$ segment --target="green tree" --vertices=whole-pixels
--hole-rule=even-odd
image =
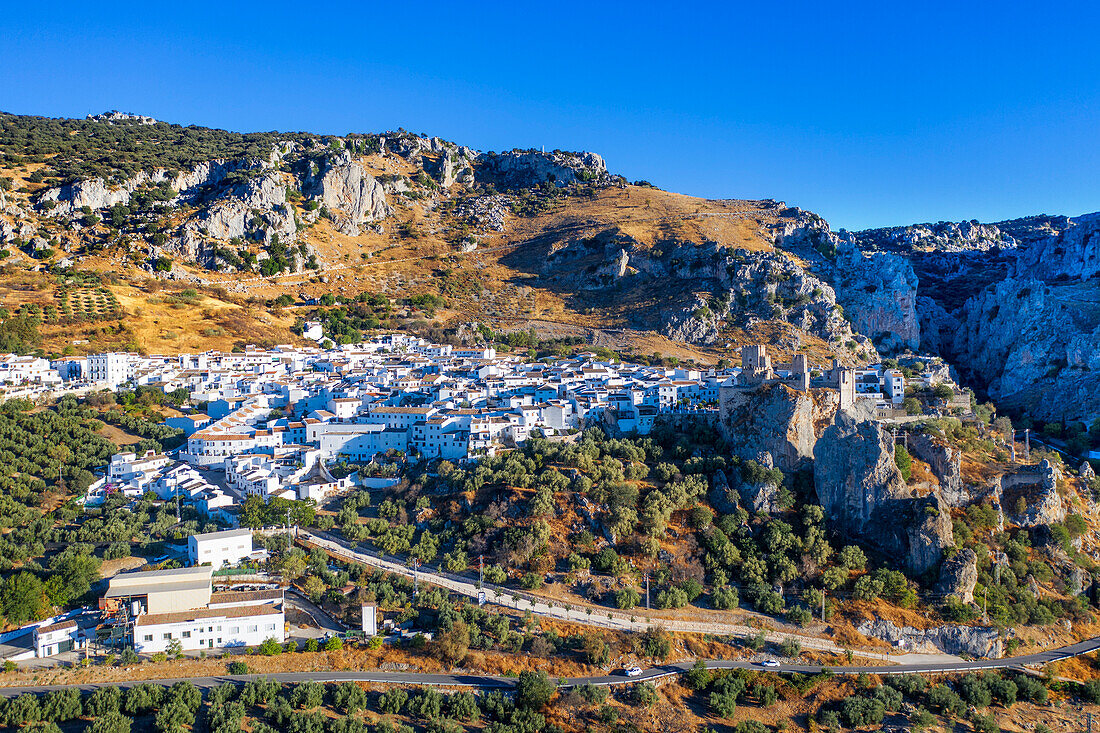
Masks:
[[[130,733],[132,726],[132,719],[115,711],[114,713],[108,713],[102,716],[96,717],[88,728],[88,733]]]
[[[516,690],[516,706],[530,710],[539,710],[547,704],[553,695],[555,687],[548,677],[545,671],[538,672],[526,671],[521,672],[517,681]]]
[[[895,462],[903,477],[907,482],[912,478],[912,459],[905,445],[901,444],[895,444],[894,456]]]

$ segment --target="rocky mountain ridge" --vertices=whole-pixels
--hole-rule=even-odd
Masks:
[[[1100,213],[1070,218],[1041,216],[986,225],[970,222],[921,225],[855,232],[832,232],[822,219],[806,212],[796,213],[797,226],[789,226],[776,237],[779,244],[811,261],[811,270],[835,287],[837,298],[854,326],[886,351],[916,350],[939,355],[956,365],[962,377],[1001,404],[1029,410],[1034,418],[1049,420],[1089,420],[1100,413],[1100,300]]]
[[[766,338],[782,350],[797,351],[812,344],[850,360],[872,361],[882,352],[921,351],[941,356],[956,366],[961,378],[1000,403],[1035,410],[1034,417],[1051,420],[1081,419],[1100,411],[1100,303],[1094,295],[1100,271],[1100,214],[1076,217],[1038,216],[996,223],[946,222],[853,232],[833,231],[822,217],[775,201],[756,202],[741,211],[680,213],[654,225],[659,231],[648,239],[624,224],[584,221],[560,231],[517,234],[517,221],[612,188],[633,189],[595,153],[527,150],[481,152],[439,138],[398,132],[337,137],[298,133],[253,135],[189,130],[136,116],[110,114],[76,122],[3,116],[0,166],[21,168],[17,190],[1,191],[0,241],[35,258],[51,251],[78,265],[84,253],[118,245],[128,248],[150,274],[166,259],[227,273],[309,273],[335,264],[312,232],[324,220],[341,236],[417,236],[416,222],[427,217],[458,253],[476,253],[483,241],[545,243],[547,253],[533,266],[501,260],[527,283],[558,294],[573,309],[612,312],[619,326],[652,331],[678,343],[721,350],[744,338]],[[706,216],[745,228],[757,242],[751,247],[720,233],[685,233],[672,224]],[[121,159],[174,134],[190,152],[176,157],[144,153],[131,163]],[[97,170],[111,136],[119,136],[120,162],[98,175],[74,178],[69,171]],[[19,137],[20,124],[35,129],[27,141]],[[40,160],[41,169],[27,168],[26,160]],[[205,158],[204,150],[233,154]]]

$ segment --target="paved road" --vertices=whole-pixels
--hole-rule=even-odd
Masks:
[[[318,547],[343,560],[380,568],[388,572],[406,577],[417,577],[420,582],[432,584],[471,598],[476,598],[484,591],[486,603],[528,611],[537,616],[553,618],[583,625],[633,632],[642,631],[657,625],[674,632],[711,634],[747,638],[760,634],[759,629],[739,624],[704,622],[647,617],[643,608],[628,612],[612,611],[604,607],[586,606],[555,601],[523,592],[486,584],[480,590],[474,580],[422,567],[416,573],[399,558],[390,558],[352,548],[328,533],[314,533],[299,529],[296,540],[308,547]],[[797,639],[804,649],[844,654],[844,648],[828,640],[796,633],[769,632],[764,635],[767,641],[778,643],[789,638]],[[889,661],[891,656],[877,652],[859,651],[858,656]]]
[[[283,683],[356,681],[385,684],[496,689],[515,687],[516,679],[511,677],[467,674],[439,674],[374,671],[327,671],[257,675],[230,675],[196,678],[174,678],[139,680],[116,683],[33,686],[29,687],[0,687],[0,697],[12,697],[26,692],[41,693],[72,686],[87,691],[103,686],[131,687],[145,681],[168,686],[181,681],[189,681],[204,689],[226,683],[242,684],[254,679],[266,678]],[[827,670],[835,674],[944,674],[995,669],[1013,669],[1025,671],[1025,667],[1034,667],[1100,650],[1100,636],[1071,645],[1031,655],[1010,658],[940,663],[919,663],[888,665],[825,666],[781,662],[777,667],[765,667],[758,662],[743,660],[703,660],[707,669],[752,669],[791,673],[815,674]],[[681,662],[649,668],[637,677],[626,677],[623,673],[559,679],[559,687],[572,687],[586,684],[601,685],[620,685],[661,679],[681,674],[693,666],[693,662]]]

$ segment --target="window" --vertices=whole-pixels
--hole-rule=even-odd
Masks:
[[[235,635],[239,634],[239,627],[234,626],[229,628],[229,633]]]
[[[254,633],[258,630],[258,626],[256,625],[249,625],[246,630],[250,633]]]
[[[166,640],[170,640],[173,638],[171,633],[170,632],[168,633],[164,633],[162,637],[162,638]]]
[[[145,635],[144,636],[144,641],[149,642],[153,641],[153,635],[151,634],[147,634]]]
[[[191,636],[191,631],[187,630],[182,632],[182,638],[190,638]]]

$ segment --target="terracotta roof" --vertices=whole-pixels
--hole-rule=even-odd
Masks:
[[[161,614],[146,614],[138,617],[134,626],[138,627],[210,619],[226,619],[282,615],[282,604],[233,606],[221,608],[207,608]]]
[[[259,601],[278,600],[282,600],[284,596],[283,589],[265,589],[267,590],[245,591],[225,591],[213,593],[211,596],[210,605],[223,604],[234,604],[247,603]]]

